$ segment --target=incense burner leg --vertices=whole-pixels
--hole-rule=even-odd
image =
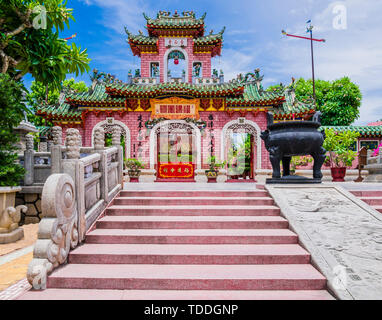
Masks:
[[[282,159],[283,169],[283,176],[286,177],[284,176],[289,176],[290,174],[290,166],[291,158],[293,158],[289,156],[289,157],[284,156]]]

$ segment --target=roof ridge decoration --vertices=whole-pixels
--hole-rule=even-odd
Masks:
[[[95,88],[97,84],[104,84],[104,85],[108,84],[117,83],[122,83],[122,81],[116,78],[116,76],[109,73],[100,72],[96,69],[93,69],[93,73],[90,75],[90,79],[92,82],[92,84],[90,88],[89,89],[88,93],[91,94],[93,93]]]

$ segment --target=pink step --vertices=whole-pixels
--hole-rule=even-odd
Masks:
[[[368,205],[373,206],[382,206],[382,197],[361,197],[360,199],[368,204]]]
[[[181,198],[188,197],[265,197],[270,196],[266,190],[259,190],[255,189],[252,191],[170,191],[172,190],[166,191],[160,191],[156,190],[150,191],[130,191],[124,190],[120,192],[119,196],[122,197],[183,197]],[[158,188],[161,186],[159,184]]]
[[[381,213],[382,213],[382,206],[373,206],[374,209]]]
[[[202,245],[188,245],[148,244],[86,244],[72,251],[69,256],[69,263],[86,264],[195,264],[224,264],[228,265],[233,264],[307,264],[310,260],[310,254],[299,245]]]
[[[308,264],[264,265],[151,265],[143,264],[139,265],[131,264],[69,264],[63,268],[57,269],[48,279],[47,288],[107,289],[170,290],[323,290],[326,285],[326,278],[312,266]]]
[[[118,197],[113,201],[113,205],[153,205],[157,206],[162,205],[231,205],[229,206],[237,205],[241,206],[248,205],[274,205],[273,199],[269,197],[190,197],[186,198],[174,197]]]
[[[350,190],[351,193],[358,197],[382,197],[382,191],[380,190],[361,190],[357,191],[353,190]]]
[[[47,289],[43,291],[28,291],[15,300],[108,300],[334,300],[336,299],[325,290],[255,290],[234,290],[179,290],[108,290],[86,289]]]
[[[121,244],[188,244],[288,244],[297,243],[297,235],[288,229],[197,229],[97,229],[86,235],[86,243]]]
[[[202,216],[231,216],[242,215],[246,216],[275,215],[279,215],[280,209],[275,206],[195,206],[137,206],[113,205],[107,209],[107,215],[146,215],[187,216],[191,216],[195,215]]]
[[[273,229],[288,228],[288,221],[280,216],[197,216],[106,216],[98,220],[96,225],[97,229],[253,229]]]

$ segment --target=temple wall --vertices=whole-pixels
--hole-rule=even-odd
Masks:
[[[217,159],[221,160],[221,139],[223,127],[228,123],[241,117],[240,113],[235,113],[231,116],[224,112],[218,112],[214,111],[210,112],[200,112],[200,118],[208,123],[208,127],[202,132],[201,139],[202,161],[202,168],[208,168],[207,160],[210,156],[209,143],[210,145],[210,123],[209,116],[213,114],[214,154]],[[123,122],[129,128],[131,141],[130,146],[130,157],[138,157],[139,140],[138,142],[139,126],[138,116],[142,116],[142,126],[141,131],[143,134],[143,141],[141,141],[141,148],[143,148],[141,155],[141,160],[146,163],[146,168],[149,168],[150,156],[150,137],[145,126],[145,122],[150,118],[151,112],[132,112],[121,115],[115,112],[112,116],[115,120]],[[84,146],[91,146],[93,129],[98,123],[105,121],[107,117],[105,113],[101,113],[97,116],[92,112],[87,114],[85,121],[85,128],[81,132]],[[266,127],[266,120],[265,113],[260,112],[255,117],[252,113],[248,113],[245,117],[246,119],[255,122],[263,131]],[[271,167],[269,160],[268,153],[265,148],[263,141],[261,141],[261,164],[262,169],[270,169]]]
[[[160,66],[160,81],[164,83],[164,57],[168,49],[164,44],[165,40],[165,37],[160,37],[158,41],[159,54],[143,53],[141,55],[141,77],[150,77],[150,62],[159,62]],[[188,63],[187,67],[188,71],[188,82],[192,83],[192,68],[193,62],[202,62],[202,76],[207,78],[211,77],[211,53],[194,54],[193,49],[193,40],[190,38],[188,38],[188,46],[183,49],[187,52],[188,58]]]

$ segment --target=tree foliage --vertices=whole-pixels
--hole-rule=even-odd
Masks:
[[[32,82],[29,92],[26,96],[27,103],[31,108],[34,114],[35,113],[41,105],[46,103],[50,105],[56,105],[59,103],[60,91],[56,88],[48,84],[49,95],[48,100],[49,101],[45,102],[46,96],[45,97],[46,88],[41,82],[33,81]],[[62,85],[64,90],[78,92],[76,93],[87,92],[88,88],[84,81],[77,82],[74,78],[70,78],[63,81]],[[52,126],[52,124],[41,117],[33,114],[28,114],[28,120],[32,122],[37,126]]]
[[[362,95],[358,86],[352,82],[347,76],[333,81],[315,80],[316,92],[316,99],[317,109],[323,113],[322,118],[322,124],[328,126],[345,126],[349,125],[359,118],[359,110],[361,103]],[[301,101],[309,100],[312,96],[313,88],[312,80],[307,80],[300,78],[295,84],[296,98]],[[280,88],[280,85],[268,87],[266,91],[272,91]]]
[[[23,119],[26,108],[23,102],[23,93],[25,89],[22,84],[11,79],[9,75],[5,74],[0,74],[0,105],[1,109],[0,124],[0,186],[14,186],[18,185],[24,174],[24,168],[16,163],[17,157],[15,144],[18,142],[19,137],[14,134],[13,128],[18,126]]]
[[[82,50],[73,43],[70,45],[64,40],[59,38],[58,33],[69,27],[69,21],[74,19],[72,15],[72,9],[66,7],[66,1],[60,0],[4,0],[0,2],[0,42],[1,72],[10,74],[15,79],[19,79],[27,73],[31,73],[35,80],[52,87],[58,89],[68,73],[75,73],[76,75],[90,70],[89,65],[90,60],[87,55],[86,49]],[[35,28],[33,24],[43,12],[41,10],[42,4],[46,11],[46,28]]]

